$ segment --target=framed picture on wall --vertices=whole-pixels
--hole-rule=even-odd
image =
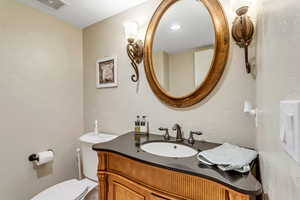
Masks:
[[[99,88],[105,88],[116,87],[118,86],[117,77],[117,57],[108,57],[101,59],[97,60],[96,69],[96,87]]]

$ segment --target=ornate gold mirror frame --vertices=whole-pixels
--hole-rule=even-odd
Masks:
[[[216,86],[218,82],[221,78],[225,68],[227,60],[229,49],[229,42],[230,38],[228,25],[226,16],[221,5],[218,0],[197,0],[201,3],[207,8],[214,24],[215,34],[215,52],[211,67],[205,79],[201,85],[192,93],[182,97],[175,97],[168,95],[160,85],[156,77],[153,65],[152,54],[153,41],[155,36],[155,32],[162,17],[169,7],[181,0],[163,0],[162,2],[154,14],[149,24],[146,35],[145,40],[145,45],[144,50],[145,54],[145,58],[144,62],[146,75],[151,88],[158,98],[165,103],[170,106],[181,108],[188,107],[193,105],[199,102],[209,95],[213,90]]]

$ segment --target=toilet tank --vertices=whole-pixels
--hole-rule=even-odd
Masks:
[[[116,138],[117,136],[109,134],[103,133],[95,134],[93,131],[92,133],[88,133],[84,135],[79,138],[80,144],[82,163],[83,169],[83,173],[85,177],[95,181],[98,182],[97,173],[98,160],[96,151],[92,150],[92,147],[94,144],[107,142],[112,140]]]

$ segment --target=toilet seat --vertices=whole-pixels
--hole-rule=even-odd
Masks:
[[[98,185],[94,182],[88,179],[79,180],[73,179],[58,184],[51,187],[45,190],[37,195],[33,198],[30,200],[54,200],[58,199],[69,200],[83,200],[86,195]]]

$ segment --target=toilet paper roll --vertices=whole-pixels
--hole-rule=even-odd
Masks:
[[[44,151],[46,152],[41,152],[37,154],[38,158],[38,161],[36,161],[36,165],[38,166],[46,164],[53,161],[54,157],[54,155],[53,151]]]

